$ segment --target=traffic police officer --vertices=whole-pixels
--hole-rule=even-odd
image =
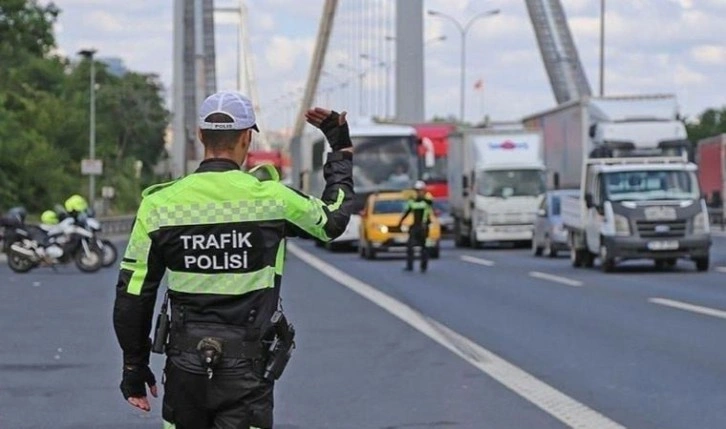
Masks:
[[[132,406],[149,411],[146,384],[153,396],[158,396],[155,378],[148,365],[152,342],[149,338],[157,292],[163,276],[168,270],[168,295],[171,311],[169,339],[166,344],[165,389],[162,413],[166,427],[193,429],[272,428],[273,380],[279,376],[280,366],[271,361],[270,344],[276,344],[284,318],[279,311],[279,294],[285,256],[284,237],[301,232],[324,241],[333,240],[346,229],[353,206],[352,147],[344,115],[318,108],[307,111],[306,120],[324,133],[332,149],[324,169],[326,185],[321,199],[305,195],[274,180],[262,181],[240,170],[249,148],[253,130],[257,130],[253,105],[249,99],[235,92],[221,92],[206,98],[200,109],[199,136],[205,147],[205,159],[194,173],[176,181],[151,187],[144,191],[119,276],[113,317],[116,334],[123,352],[122,394]]]
[[[415,183],[414,187],[416,194],[414,198],[408,200],[404,214],[399,222],[398,227],[400,228],[405,219],[411,214],[413,215],[413,223],[409,229],[409,235],[407,243],[407,256],[405,269],[408,271],[413,271],[414,249],[417,246],[421,246],[421,255],[420,270],[424,273],[427,269],[429,256],[426,246],[426,240],[428,236],[429,226],[433,209],[433,202],[426,193],[424,182],[419,180]]]

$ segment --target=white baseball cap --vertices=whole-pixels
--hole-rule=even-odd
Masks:
[[[256,124],[256,119],[253,105],[251,100],[238,92],[230,91],[221,91],[207,97],[200,107],[199,114],[199,128],[207,130],[241,130],[251,128],[258,132],[259,130]],[[217,113],[229,116],[234,122],[210,122],[206,121],[207,116]]]

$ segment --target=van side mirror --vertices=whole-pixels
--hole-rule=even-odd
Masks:
[[[585,196],[585,203],[587,208],[593,208],[595,204],[594,203],[594,199],[592,194],[590,193],[586,193]]]
[[[539,210],[538,208],[537,215],[540,217],[546,217],[547,215],[547,213],[545,209],[544,208],[540,208]]]

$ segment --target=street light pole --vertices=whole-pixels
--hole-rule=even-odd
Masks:
[[[604,49],[605,27],[605,0],[601,0],[601,6],[600,29],[600,78],[599,87],[600,97],[604,96]]]
[[[438,11],[431,10],[427,11],[430,16],[434,16],[449,20],[456,26],[460,33],[461,40],[460,67],[460,110],[459,119],[463,124],[465,116],[465,100],[466,60],[466,37],[468,33],[475,21],[483,17],[495,15],[500,13],[500,9],[496,9],[477,14],[468,21],[466,25],[462,26],[460,22],[454,18]]]
[[[77,52],[90,61],[90,110],[89,119],[90,123],[89,128],[89,156],[90,160],[95,160],[96,127],[95,85],[95,65],[94,56],[97,51],[94,49],[88,49]],[[95,174],[89,174],[89,200],[92,209],[94,207],[95,199]]]

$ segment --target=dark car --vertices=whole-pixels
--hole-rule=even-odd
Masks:
[[[543,254],[550,257],[556,257],[559,251],[569,250],[567,233],[563,227],[561,216],[561,203],[563,198],[570,197],[577,197],[580,191],[576,189],[561,189],[548,191],[538,211],[534,227],[532,243],[532,251],[535,256],[539,256]]]

